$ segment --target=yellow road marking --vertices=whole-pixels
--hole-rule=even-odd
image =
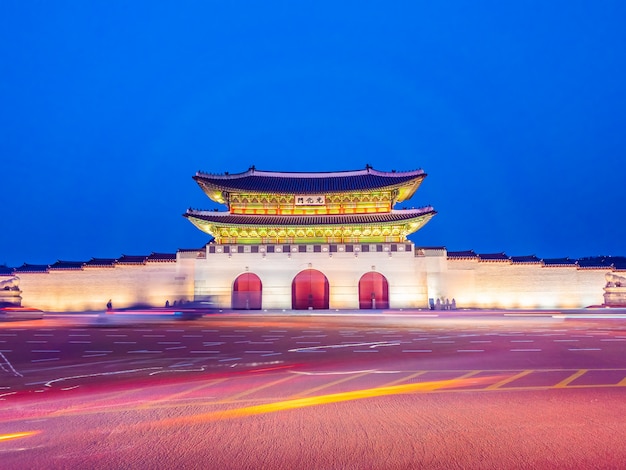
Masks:
[[[242,397],[255,393],[259,391],[287,381],[292,379],[296,376],[292,375],[289,375],[285,377],[262,385],[231,396],[227,399],[230,401],[235,401]]]
[[[313,393],[339,384],[345,382],[362,377],[371,373],[372,372],[364,372],[357,374],[347,376],[332,382],[329,382],[319,386],[308,389],[302,392],[298,393],[293,396],[300,397],[312,394]]]
[[[519,373],[498,382],[487,387],[485,388],[488,390],[494,390],[499,388],[507,384],[527,375],[533,372],[533,370],[526,370]]]
[[[384,396],[425,392],[430,392],[440,389],[462,387],[471,383],[489,381],[489,376],[472,380],[458,378],[454,379],[386,387],[379,387],[368,389],[317,396],[292,399],[247,407],[208,412],[195,415],[168,419],[159,421],[158,424],[165,427],[169,426],[246,417],[247,416],[269,413],[327,404]],[[473,375],[479,371],[475,371],[465,375]]]
[[[382,386],[392,386],[400,384],[407,382],[412,379],[421,375],[425,374],[427,371],[421,371],[414,373],[402,378],[389,382]]]
[[[567,385],[575,380],[579,377],[585,374],[588,370],[589,369],[581,369],[567,378],[563,380],[557,384],[552,387],[555,388],[562,388],[567,386],[569,386]]]
[[[451,380],[463,380],[478,374],[484,371],[479,370],[476,370],[468,372],[466,374]],[[469,383],[474,383],[474,381],[469,381]]]
[[[164,396],[163,398],[156,399],[148,401],[147,403],[139,407],[143,409],[151,408],[155,405],[158,405],[162,402],[170,401],[183,396],[188,395],[196,391],[216,385],[221,383],[227,380],[227,378],[223,378],[214,380],[209,383],[203,383],[195,387],[179,392]]]

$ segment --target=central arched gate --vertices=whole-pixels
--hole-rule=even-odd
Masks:
[[[328,280],[324,274],[314,269],[308,269],[297,274],[292,283],[292,308],[295,310],[318,309],[329,309],[329,285]]]

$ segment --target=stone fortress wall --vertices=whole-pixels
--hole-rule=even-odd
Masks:
[[[429,308],[429,303],[438,298],[442,304],[453,300],[457,308],[486,308],[525,309],[580,308],[603,305],[607,277],[614,269],[606,266],[582,267],[575,264],[561,265],[547,265],[540,261],[514,263],[511,259],[483,260],[477,257],[460,258],[450,257],[445,248],[419,248],[405,242],[406,250],[390,252],[318,251],[267,253],[245,251],[229,253],[210,251],[211,245],[199,250],[179,250],[174,259],[104,266],[85,266],[72,269],[49,269],[41,271],[16,270],[13,275],[19,277],[22,305],[50,311],[104,311],[108,299],[112,300],[114,308],[124,308],[139,304],[159,307],[177,302],[211,297],[219,308],[230,309],[233,282],[241,273],[252,272],[259,276],[263,284],[263,309],[291,309],[291,283],[297,272],[313,268],[325,274],[330,284],[330,309],[358,309],[358,280],[365,272],[374,271],[381,273],[389,281],[389,308],[396,309]]]

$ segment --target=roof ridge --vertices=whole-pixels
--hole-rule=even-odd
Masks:
[[[254,166],[243,172],[231,174],[227,172],[223,173],[210,173],[198,171],[195,176],[222,179],[236,179],[250,176],[275,177],[279,178],[290,177],[315,178],[328,178],[335,174],[337,177],[356,176],[371,174],[381,176],[391,176],[420,175],[425,173],[423,169],[418,169],[398,172],[394,170],[388,171],[377,170],[368,165],[364,169],[350,170],[324,171],[299,172],[279,171],[257,170]]]

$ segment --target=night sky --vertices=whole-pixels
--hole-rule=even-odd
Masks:
[[[191,177],[198,171],[240,173],[252,166],[269,171],[326,171],[363,169],[368,164],[382,171],[424,169],[429,175],[406,207],[433,206],[439,214],[410,239],[420,246],[444,246],[449,249],[545,258],[626,255],[626,201],[624,197],[626,134],[626,1],[429,2],[307,1],[274,2],[42,1],[7,0],[0,7],[0,150],[1,158],[0,265],[51,264],[57,260],[76,261],[202,247],[210,239],[181,216],[188,208],[224,210],[206,197]]]

